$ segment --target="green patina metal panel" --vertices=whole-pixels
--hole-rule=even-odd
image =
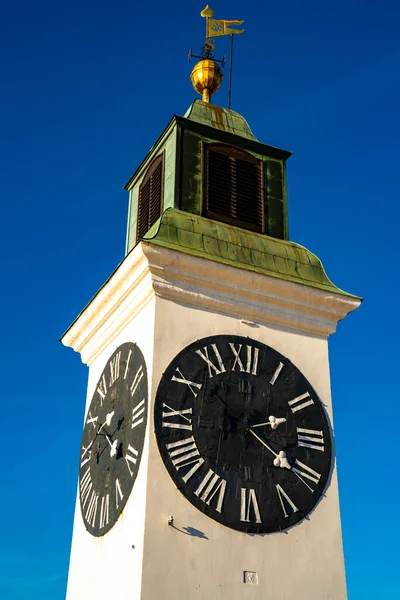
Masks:
[[[175,188],[176,166],[177,132],[176,126],[171,132],[170,136],[167,139],[164,148],[165,152],[164,163],[164,209],[170,208],[175,206]]]
[[[136,229],[137,221],[138,199],[138,195],[139,185],[136,185],[129,193],[129,202],[128,225],[127,231],[126,250],[126,254],[135,246],[136,242]]]
[[[202,176],[201,169],[201,149],[202,139],[197,135],[187,130],[183,132],[181,168],[182,169],[181,180],[181,195],[179,204],[182,209],[188,212],[196,214],[200,214],[201,180]]]
[[[234,267],[258,273],[342,295],[358,298],[345,292],[333,284],[328,277],[320,260],[311,252],[299,244],[248,231],[216,221],[187,213],[176,209],[168,209],[142,240],[146,242]]]
[[[266,196],[267,211],[266,228],[266,233],[271,236],[281,239],[287,239],[287,220],[284,165],[283,161],[267,160],[267,185],[265,190]]]
[[[216,129],[249,139],[256,140],[255,136],[253,135],[249,126],[245,119],[238,113],[229,109],[225,109],[219,106],[207,103],[200,100],[195,100],[187,111],[184,116],[188,120],[210,126]]]

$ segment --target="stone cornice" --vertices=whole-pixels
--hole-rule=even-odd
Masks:
[[[185,254],[174,252],[171,256],[166,249],[148,244],[144,244],[152,276],[154,289],[156,294],[174,301],[221,313],[248,321],[265,324],[326,338],[336,330],[337,323],[360,305],[360,300],[294,283],[224,265]]]
[[[81,353],[84,364],[91,364],[95,358],[155,295],[182,304],[231,316],[242,320],[263,324],[325,338],[334,333],[338,322],[359,306],[361,300],[344,295],[334,293],[236,268],[152,244],[142,242],[128,255],[75,321],[62,338],[62,343]]]
[[[134,250],[130,252],[73,323],[61,339],[62,343],[80,353],[83,363],[90,365],[101,351],[136,315],[151,299],[154,295],[151,279],[151,273],[148,267],[148,262],[142,250],[142,244],[139,244]]]

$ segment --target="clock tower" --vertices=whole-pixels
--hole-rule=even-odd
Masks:
[[[327,340],[341,319],[360,305],[360,299],[336,287],[328,278],[320,260],[307,249],[289,240],[286,189],[286,163],[291,153],[258,141],[241,115],[213,104],[210,98],[222,82],[222,72],[207,45],[192,73],[192,83],[203,99],[194,101],[184,116],[174,116],[128,182],[129,204],[126,256],[63,336],[62,342],[79,353],[90,371],[79,463],[79,478],[68,584],[67,599],[172,600],[207,599],[346,600],[346,592],[335,456]],[[231,22],[216,21],[208,8],[207,26],[223,32]]]

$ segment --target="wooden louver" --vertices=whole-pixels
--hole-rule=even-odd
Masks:
[[[137,221],[137,241],[144,236],[151,227],[160,216],[162,211],[163,197],[163,155],[159,155],[154,160],[149,167],[139,188],[138,214]]]
[[[203,214],[210,218],[230,223],[248,229],[259,232],[263,232],[263,181],[262,162],[246,152],[228,146],[216,145],[205,146],[205,162],[203,208]]]

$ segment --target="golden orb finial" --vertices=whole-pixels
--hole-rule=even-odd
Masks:
[[[216,92],[217,92],[221,85],[223,79],[223,75],[222,71],[215,61],[211,59],[205,59],[198,62],[194,67],[190,76],[194,88],[198,93],[202,95],[202,100],[208,104],[210,101],[210,96]]]

